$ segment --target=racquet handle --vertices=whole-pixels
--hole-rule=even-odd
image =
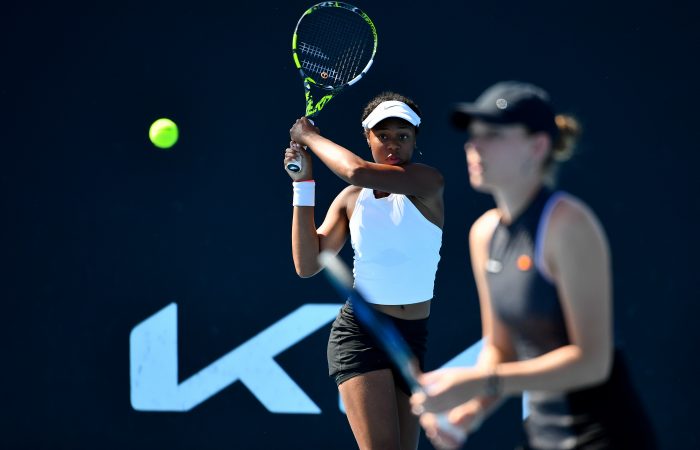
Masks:
[[[288,162],[286,166],[287,170],[291,171],[292,172],[297,172],[301,171],[302,165],[301,160],[299,157]]]
[[[286,167],[289,171],[293,172],[297,172],[301,171],[302,167],[302,165],[301,158],[296,158],[287,163]],[[310,119],[309,118],[309,122],[313,125],[315,125],[314,121]]]

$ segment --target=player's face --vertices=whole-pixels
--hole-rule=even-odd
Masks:
[[[537,162],[532,160],[532,139],[526,128],[521,125],[497,125],[475,120],[469,126],[469,138],[464,146],[466,155],[470,183],[476,190],[489,192],[496,188],[504,188],[510,185],[517,185],[520,179],[527,174],[526,168],[530,167]]]
[[[381,164],[400,165],[407,163],[411,160],[416,143],[415,127],[404,120],[397,118],[389,118],[380,122],[367,133],[367,140],[372,152],[374,161]]]

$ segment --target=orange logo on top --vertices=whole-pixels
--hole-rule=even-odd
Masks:
[[[524,255],[520,255],[517,259],[517,265],[518,269],[522,271],[526,271],[530,270],[533,264],[532,258],[530,256],[523,254]]]

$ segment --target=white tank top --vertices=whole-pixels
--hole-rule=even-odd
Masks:
[[[433,299],[435,277],[440,256],[442,230],[426,218],[405,195],[393,194],[379,199],[375,198],[372,189],[364,188],[359,193],[352,216],[349,223],[352,246],[354,250],[354,274],[355,286],[370,303],[392,305],[411,304]]]

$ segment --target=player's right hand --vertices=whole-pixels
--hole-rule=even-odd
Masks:
[[[301,145],[294,141],[290,141],[288,149],[286,148],[283,161],[285,170],[293,181],[304,181],[313,179],[312,170],[312,160],[308,151],[305,150]],[[287,168],[288,163],[294,160],[301,160],[301,170],[297,172],[292,171]]]

